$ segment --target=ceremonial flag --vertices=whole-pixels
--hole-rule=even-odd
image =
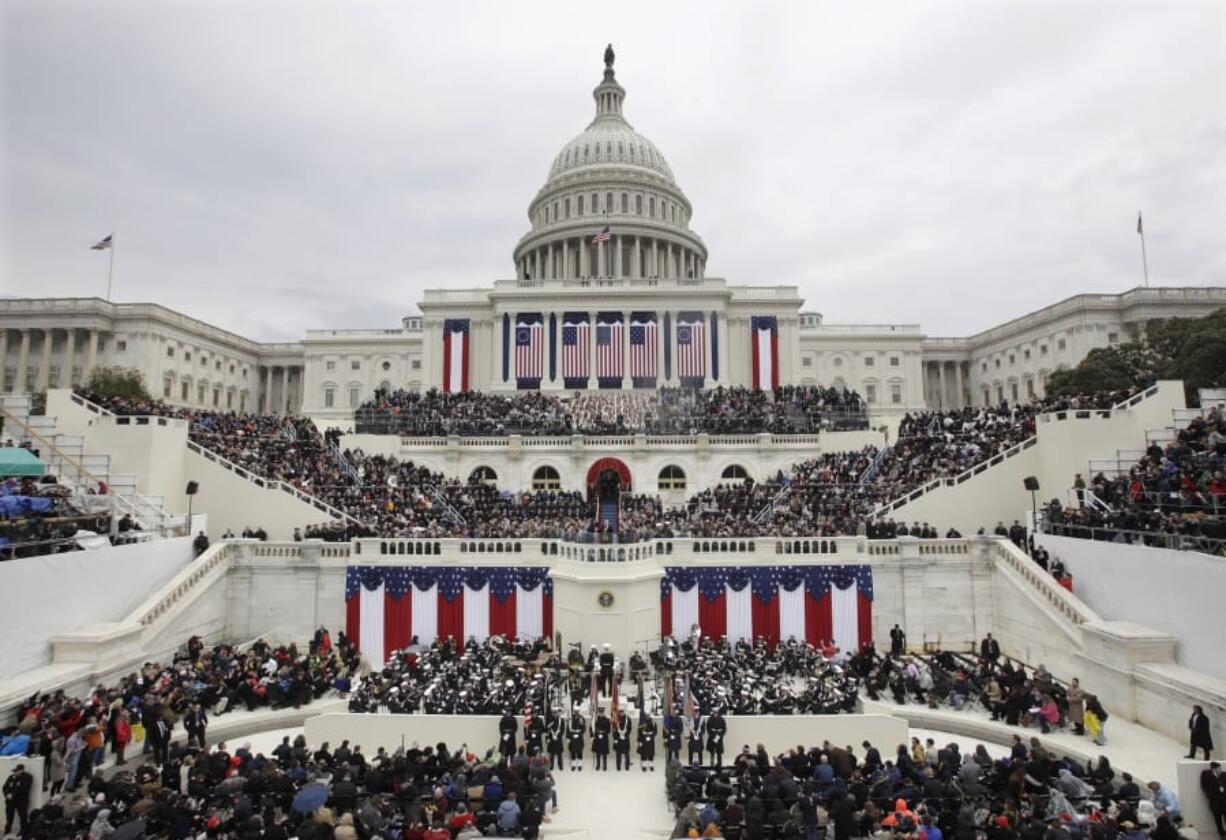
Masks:
[[[91,246],[90,250],[107,250],[113,248],[113,235],[112,233],[95,244]]]
[[[592,238],[592,243],[595,244],[609,241],[611,238],[611,227],[607,225]]]
[[[751,320],[751,331],[752,387],[760,390],[773,390],[779,386],[778,367],[778,319],[774,316],[754,316]]]
[[[679,313],[678,318],[677,334],[678,356],[678,374],[681,384],[688,387],[702,387],[706,373],[705,354],[705,331],[702,313]]]
[[[595,721],[599,707],[598,697],[599,691],[599,681],[597,669],[593,668],[590,679],[589,702],[589,718],[593,725]]]
[[[603,312],[597,314],[596,333],[596,373],[599,385],[603,388],[621,388],[623,374],[623,317],[621,312]]]
[[[1137,230],[1138,235],[1143,235],[1143,229],[1142,216],[1140,212],[1138,213]]]
[[[516,319],[515,342],[515,358],[517,383],[520,388],[539,388],[544,369],[544,324],[540,313],[520,313]]]
[[[654,387],[658,373],[657,340],[657,325],[655,313],[636,312],[631,314],[630,327],[630,373],[634,387]]]
[[[873,577],[869,565],[737,566],[667,567],[661,582],[661,634],[682,641],[688,640],[691,627],[697,623],[704,636],[727,639],[731,643],[762,638],[770,645],[792,638],[815,645],[831,639],[842,652],[855,653],[872,638]]]
[[[449,394],[469,391],[469,359],[470,323],[469,319],[445,319],[443,330],[443,391]]]
[[[587,387],[590,371],[590,327],[588,314],[570,312],[563,314],[562,339],[562,374],[565,387],[569,389],[582,389]]]
[[[619,686],[615,674],[612,683],[610,707],[611,712],[610,715],[613,725],[616,726],[620,723],[619,690]]]
[[[406,648],[414,635],[427,647],[439,638],[454,638],[461,644],[471,637],[481,642],[490,636],[535,639],[553,635],[553,588],[547,567],[474,567],[348,566],[346,577],[346,633],[375,668],[381,667],[394,651]]]

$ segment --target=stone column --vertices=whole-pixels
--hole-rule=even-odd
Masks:
[[[937,408],[945,408],[947,400],[944,372],[945,363],[941,361],[936,362],[937,372],[938,401]]]
[[[30,330],[27,328],[20,331],[21,336],[17,367],[14,380],[13,393],[22,394],[26,392],[28,362],[30,339]]]
[[[284,414],[288,413],[288,366],[281,366],[281,392],[279,397],[277,414]]]
[[[589,311],[589,323],[590,327],[588,341],[589,363],[589,386],[594,387],[598,387],[598,382],[596,382],[597,371],[596,364],[596,342],[595,342],[597,311]]]
[[[48,389],[51,358],[51,352],[53,341],[53,330],[45,327],[42,331],[42,340],[40,358],[36,381],[35,392],[44,392]]]
[[[9,334],[7,330],[0,328],[0,394],[6,393],[5,383],[6,379],[7,351],[8,338]]]
[[[641,267],[641,245],[639,236],[635,236],[634,239],[632,265],[630,277],[638,278],[642,276]]]
[[[570,268],[570,257],[569,240],[565,240],[561,243],[562,249],[562,275],[563,279],[570,279],[571,275]]]
[[[955,377],[957,390],[955,399],[952,407],[961,409],[964,405],[965,396],[964,395],[964,379],[962,361],[955,362]]]
[[[260,379],[262,389],[260,397],[260,413],[266,415],[270,413],[272,382],[272,369],[269,365],[261,368],[263,375]]]
[[[657,312],[656,333],[656,351],[657,385],[662,385],[665,381],[664,354],[664,332],[663,328],[664,316],[664,312]]]
[[[651,270],[648,276],[655,277],[662,277],[659,266],[659,240],[655,238],[652,239]]]
[[[597,276],[602,278],[608,276],[609,270],[608,252],[606,247],[607,243],[603,241],[598,243],[597,266]]]
[[[612,242],[614,249],[614,276],[619,277],[624,276],[623,268],[622,245],[623,236],[619,235],[613,238]]]
[[[73,379],[73,374],[75,355],[75,329],[70,327],[66,331],[66,335],[65,346],[63,356],[62,371],[58,387],[65,388],[72,388],[74,384]]]
[[[549,243],[546,249],[546,279],[556,279],[556,273],[555,269],[553,243]]]
[[[97,359],[98,341],[98,330],[91,329],[89,332],[86,347],[86,355],[82,375],[82,384],[88,384],[94,371]]]

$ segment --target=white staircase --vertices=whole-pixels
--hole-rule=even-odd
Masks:
[[[73,490],[75,503],[90,511],[110,509],[117,518],[129,514],[145,532],[162,534],[179,518],[166,515],[162,497],[139,494],[137,476],[112,472],[109,455],[86,453],[83,436],[60,433],[55,417],[31,414],[30,396],[26,395],[6,395],[0,398],[0,417],[3,421],[3,438],[18,444],[27,444],[38,452],[49,473],[56,476],[59,482]],[[105,496],[95,495],[104,481],[108,489]]]
[[[1179,432],[1187,428],[1192,421],[1206,416],[1210,407],[1222,401],[1213,397],[1220,392],[1203,389],[1199,392],[1202,408],[1180,408],[1172,409],[1169,425],[1145,429],[1145,449],[1117,449],[1114,458],[1092,459],[1088,462],[1088,476],[1102,474],[1110,478],[1128,475],[1130,471],[1146,454],[1147,449],[1155,444],[1163,448],[1177,438]]]

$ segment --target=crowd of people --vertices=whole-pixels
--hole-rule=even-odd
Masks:
[[[374,535],[394,537],[553,538],[580,540],[748,536],[938,536],[937,528],[926,523],[909,527],[876,515],[880,507],[936,478],[955,475],[1034,435],[1036,415],[1041,411],[1092,408],[1114,403],[1127,394],[1054,400],[1021,405],[908,414],[901,421],[897,438],[890,447],[828,453],[799,463],[766,481],[731,480],[692,495],[680,506],[667,508],[656,495],[622,495],[616,521],[600,514],[598,501],[579,492],[556,489],[508,493],[472,475],[467,481],[437,473],[406,458],[339,449],[340,435],[320,432],[306,419],[174,409],[154,401],[107,399],[85,395],[117,413],[160,412],[188,418],[192,439],[261,477],[287,482],[347,515],[348,520],[310,529],[312,536],[335,539]],[[653,394],[584,394],[566,405],[580,408],[583,419],[607,433],[629,418],[642,418],[643,427],[663,432],[700,417],[699,428],[732,433],[749,425],[789,422],[810,407],[847,409],[861,406],[856,394],[828,389],[788,387],[773,393],[734,388],[704,391],[665,389]],[[378,396],[382,409],[426,419],[422,435],[452,422],[471,423],[468,433],[501,434],[510,424],[529,423],[537,432],[558,421],[574,429],[573,416],[561,410],[564,398],[530,394],[511,396],[398,392]],[[601,406],[620,412],[613,419]]]
[[[1151,442],[1142,458],[1125,472],[1111,478],[1099,472],[1088,485],[1079,474],[1074,481],[1074,497],[1067,506],[1055,498],[1046,510],[1045,529],[1056,535],[1165,547],[1182,547],[1185,543],[1211,554],[1226,554],[1226,409],[1221,405],[1212,407],[1201,417],[1194,419],[1166,445]]]
[[[513,434],[547,436],[576,434],[601,435],[650,434],[654,435],[733,434],[795,434],[868,428],[866,407],[858,393],[844,389],[813,386],[783,386],[772,391],[723,386],[711,389],[663,388],[650,392],[581,392],[573,396],[554,396],[531,392],[502,395],[477,392],[449,393],[438,391],[379,391],[354,412],[357,432],[408,436],[499,436]]]
[[[761,744],[754,751],[746,744],[727,767],[684,766],[680,761],[671,761],[666,770],[667,791],[677,813],[672,837],[721,837],[736,840],[831,837],[842,840],[856,836],[882,840],[901,837],[1007,840],[1067,840],[1073,836],[1093,840],[1184,840],[1180,802],[1172,789],[1155,781],[1140,786],[1129,773],[1117,772],[1105,756],[1083,763],[1051,753],[1034,738],[1028,744],[1016,737],[1007,757],[993,758],[982,745],[964,754],[955,742],[938,747],[932,740],[899,745],[892,756],[865,740],[859,749],[825,742],[816,748],[800,745],[772,758]]]

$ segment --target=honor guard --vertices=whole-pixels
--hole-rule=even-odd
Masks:
[[[641,769],[644,773],[649,769],[654,773],[654,758],[656,746],[655,744],[657,731],[655,722],[649,715],[642,714],[639,721],[637,733],[637,746]]]
[[[592,745],[592,751],[595,758],[595,769],[607,771],[607,760],[610,744],[610,737],[612,726],[610,720],[601,708],[591,727]]]
[[[504,712],[499,723],[500,740],[499,749],[500,755],[508,759],[516,753],[516,734],[519,727],[515,718],[509,709]]]
[[[547,734],[546,738],[549,757],[549,770],[553,770],[555,765],[560,772],[563,768],[563,752],[566,735],[566,721],[559,716],[551,719],[547,727]]]
[[[722,709],[717,708],[714,714],[708,718],[706,723],[707,739],[707,746],[712,758],[712,764],[717,767],[721,767],[724,748],[724,740],[727,730],[727,724],[722,713]]]
[[[568,726],[568,740],[571,771],[579,771],[583,770],[584,747],[587,734],[587,722],[578,710],[574,710]]]
[[[705,730],[705,720],[696,712],[693,717],[687,720],[688,733],[687,737],[688,755],[688,763],[701,765],[703,760],[703,754]]]
[[[678,760],[682,745],[684,724],[682,717],[675,713],[665,717],[664,743],[666,752],[666,763],[674,759]]]
[[[632,725],[628,714],[621,713],[613,727],[613,736],[616,770],[630,770],[630,746],[632,731]]]

